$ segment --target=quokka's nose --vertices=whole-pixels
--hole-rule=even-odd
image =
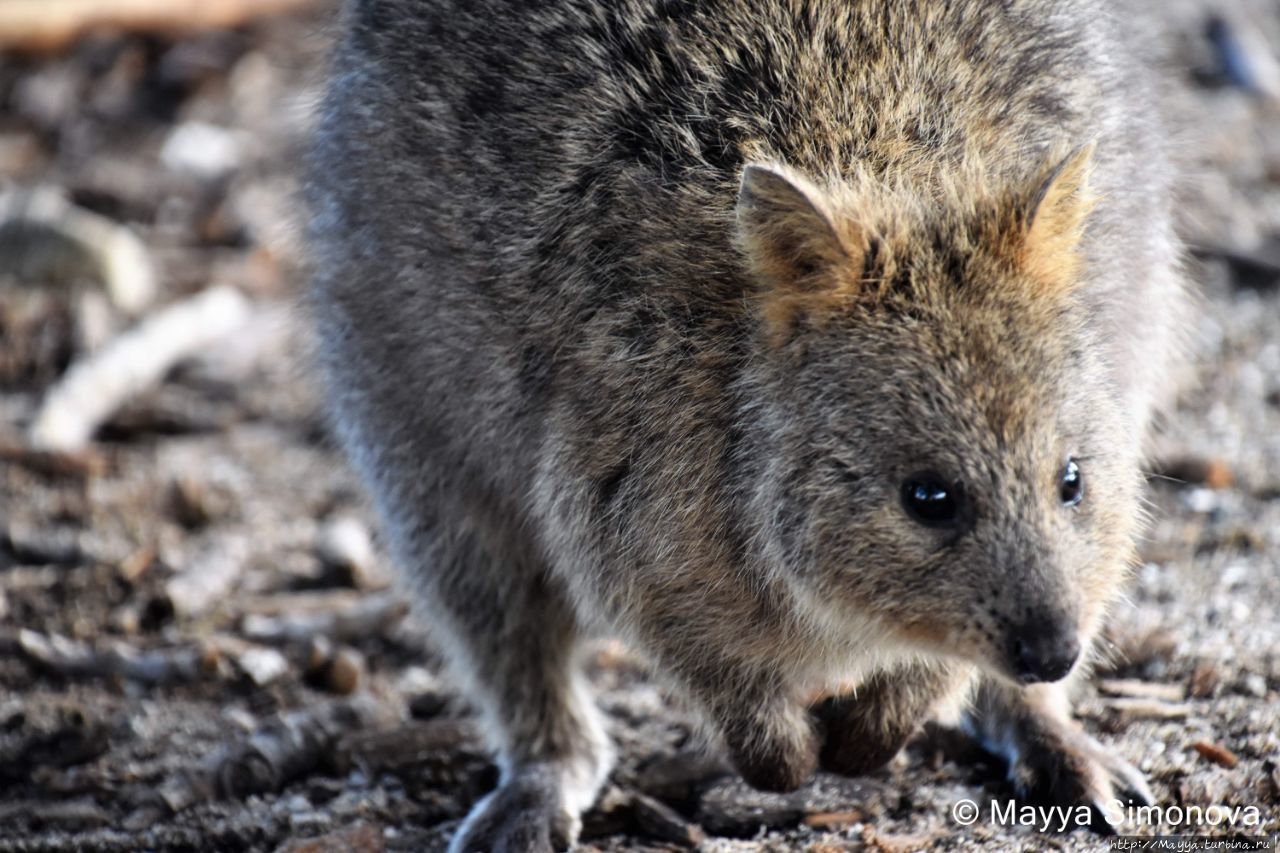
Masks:
[[[1072,622],[1064,618],[1046,617],[1030,619],[1019,629],[1014,632],[1011,640],[1010,655],[1017,676],[1024,683],[1050,682],[1059,680],[1068,674],[1080,656],[1081,648],[1077,630]]]

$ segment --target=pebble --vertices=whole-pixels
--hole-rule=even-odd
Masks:
[[[187,122],[173,129],[164,143],[160,156],[163,164],[170,170],[207,180],[219,178],[237,169],[241,164],[244,154],[244,143],[240,135],[228,129],[201,122]]]

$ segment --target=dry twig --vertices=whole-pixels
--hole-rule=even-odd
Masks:
[[[116,677],[149,684],[194,681],[207,673],[212,660],[201,649],[193,646],[147,651],[139,650],[121,642],[115,642],[101,648],[54,634],[47,635],[23,628],[18,635],[19,648],[32,660],[44,667],[65,677]]]
[[[71,204],[58,191],[46,188],[10,192],[0,197],[0,255],[6,268],[28,275],[47,275],[51,270],[81,269],[100,279],[112,303],[126,313],[135,314],[147,306],[156,294],[156,277],[150,254],[145,245],[131,229],[112,220]],[[12,11],[14,3],[0,3],[0,44],[4,39],[4,17]],[[59,3],[39,0],[46,12],[59,8]]]
[[[128,399],[156,383],[178,362],[233,331],[250,315],[248,300],[231,286],[215,286],[186,301],[159,311],[74,366],[47,395],[30,431],[30,441],[41,450],[76,451],[88,443],[99,426]]]

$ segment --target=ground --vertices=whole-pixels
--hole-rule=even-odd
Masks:
[[[0,850],[434,850],[496,777],[470,720],[393,588],[366,500],[332,443],[307,369],[308,335],[294,303],[303,283],[295,168],[319,82],[330,17],[322,6],[309,15],[262,21],[235,31],[174,37],[102,34],[57,54],[0,56],[0,189],[53,188],[80,209],[128,226],[143,239],[159,273],[156,297],[132,311],[104,292],[98,267],[44,234],[53,249],[33,260],[18,208],[0,200],[0,740]],[[1280,832],[1280,182],[1280,71],[1267,45],[1280,45],[1280,13],[1272,4],[1181,1],[1147,9],[1159,41],[1176,146],[1187,166],[1180,205],[1199,302],[1188,382],[1159,436],[1149,486],[1151,522],[1131,596],[1108,632],[1111,659],[1078,705],[1085,727],[1144,771],[1163,806],[1242,807],[1215,827],[1131,820],[1125,832]],[[821,778],[795,796],[753,794],[701,749],[687,718],[623,648],[602,643],[590,668],[623,757],[600,805],[587,817],[582,849],[623,850],[1093,849],[1106,843],[1083,830],[1061,836],[992,822],[985,803],[1010,796],[1000,769],[935,731],[868,779]],[[230,284],[249,298],[250,316],[232,336],[184,361],[110,415],[83,451],[34,453],[27,432],[50,387],[115,336],[214,284]],[[965,797],[985,805],[973,826],[960,826],[951,811]]]

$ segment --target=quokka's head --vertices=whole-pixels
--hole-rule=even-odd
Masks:
[[[754,496],[768,555],[823,630],[848,633],[852,644],[871,630],[905,646],[969,659],[1004,677],[1025,683],[1061,679],[1072,669],[1128,571],[1138,506],[1137,437],[1125,434],[1124,399],[1112,380],[1093,324],[1085,234],[1094,200],[1087,186],[1092,152],[1088,147],[1048,163],[1021,186],[997,187],[971,174],[922,187],[885,186],[866,176],[823,184],[781,166],[749,165],[744,172],[737,210],[738,240],[758,288],[753,297],[760,340],[750,381],[760,414],[752,426],[769,459]]]

